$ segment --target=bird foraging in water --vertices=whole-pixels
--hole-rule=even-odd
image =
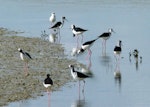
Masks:
[[[77,53],[79,54],[85,52],[83,51],[88,50],[88,56],[91,56],[92,52],[90,49],[90,48],[97,39],[98,39],[100,38],[96,38],[96,39],[88,41],[82,44],[81,48],[79,49]]]
[[[25,63],[24,67],[26,74],[27,77],[28,73],[28,63],[32,58],[29,53],[23,51],[22,49],[18,48],[19,53],[20,51],[20,55],[21,61],[22,59]]]
[[[53,85],[53,82],[51,78],[50,79],[50,74],[47,74],[47,78],[46,78],[43,83],[44,86],[47,90],[48,93],[50,91],[47,89]]]

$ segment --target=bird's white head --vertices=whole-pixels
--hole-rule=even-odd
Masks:
[[[69,65],[69,68],[73,68],[73,65]]]
[[[71,25],[71,29],[74,29],[75,27],[75,25]]]
[[[55,15],[55,13],[53,12],[50,14]]]
[[[116,33],[115,32],[111,27],[110,29],[109,27],[108,32],[112,33],[112,32]]]
[[[22,49],[20,48],[17,49],[19,50],[17,51],[22,52]]]

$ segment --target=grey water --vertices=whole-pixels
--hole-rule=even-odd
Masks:
[[[55,12],[58,21],[61,19],[61,16],[65,16],[68,20],[60,31],[61,39],[60,43],[66,48],[66,52],[70,58],[76,59],[87,66],[93,74],[93,78],[86,79],[84,93],[78,91],[78,82],[73,82],[67,84],[58,91],[52,92],[49,97],[46,92],[44,96],[18,102],[11,103],[6,107],[44,107],[42,106],[49,107],[95,107],[99,106],[106,107],[150,107],[150,70],[149,66],[150,52],[149,44],[150,36],[150,22],[149,24],[150,16],[150,1],[146,0],[102,0],[60,0],[56,1],[50,0],[4,0],[6,1],[0,0],[0,26],[5,27],[9,29],[23,31],[26,33],[22,36],[33,37],[40,37],[41,31],[46,29],[46,33],[50,34],[51,32],[49,29],[50,25],[49,21],[49,17],[52,12]],[[102,51],[102,40],[100,39],[95,42],[91,48],[92,52],[91,59],[92,60],[86,59],[87,53],[85,53],[77,57],[73,57],[70,55],[72,48],[76,48],[76,38],[73,37],[70,27],[72,23],[83,28],[88,29],[84,34],[83,42],[94,39],[101,34],[111,28],[115,31],[107,42],[106,51],[104,54]],[[116,66],[115,58],[113,52],[114,47],[118,40],[122,40],[123,45],[119,67]],[[129,59],[129,52],[131,52],[135,49],[139,49],[139,54],[142,58],[142,60],[139,58],[137,62],[132,55]],[[122,74],[120,79],[116,79],[113,74],[118,71]]]

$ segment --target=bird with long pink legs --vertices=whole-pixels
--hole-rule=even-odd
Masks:
[[[21,60],[23,60],[25,62],[24,67],[25,74],[27,77],[28,73],[28,70],[29,66],[28,68],[28,63],[32,58],[30,54],[24,51],[20,48],[18,48],[19,53],[20,51],[20,56]]]
[[[110,37],[110,36],[113,34],[111,33],[115,31],[111,28],[107,30],[109,31],[107,32],[105,32],[100,35],[100,36],[98,37],[103,39],[102,44],[102,54],[106,54],[106,42]]]
[[[81,35],[82,36],[81,43],[83,42],[83,33],[87,31],[88,30],[78,27],[74,26],[76,25],[71,25],[71,29],[73,34],[73,37],[77,36],[77,48],[79,45],[79,35]]]
[[[88,41],[82,44],[81,48],[79,49],[77,53],[80,54],[86,51],[87,49],[88,51],[88,55],[86,59],[89,59],[91,56],[92,52],[90,48],[94,43],[98,38],[99,40],[99,37],[93,40]]]
[[[84,79],[87,78],[92,77],[90,76],[85,74],[76,70],[75,71],[74,65],[69,65],[69,67],[71,70],[71,74],[73,78],[74,79],[79,81],[79,99],[80,97],[80,81],[83,81],[84,85],[83,83],[83,86],[82,92],[84,93],[85,81]]]
[[[47,76],[44,81],[43,84],[47,91],[48,95],[48,103],[49,101],[48,105],[49,105],[48,107],[50,107],[50,91],[52,91],[50,89],[53,84],[53,80],[50,78],[50,74],[47,74]]]

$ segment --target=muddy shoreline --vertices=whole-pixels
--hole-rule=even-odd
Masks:
[[[0,28],[0,88],[0,106],[6,105],[12,102],[30,98],[33,98],[38,96],[42,96],[45,89],[42,83],[45,78],[47,73],[49,73],[54,82],[54,84],[51,91],[55,91],[59,89],[60,87],[69,82],[72,81],[72,77],[70,75],[70,71],[68,67],[69,64],[74,64],[77,62],[74,60],[68,59],[64,53],[65,50],[61,44],[53,44],[49,42],[41,40],[40,38],[33,38],[17,36],[21,34],[19,33],[15,31],[8,31],[10,30],[4,28]],[[23,70],[24,64],[24,63],[20,58],[19,53],[16,49],[21,48],[26,51],[29,52],[33,59],[29,64],[29,75],[25,77],[24,68]]]

